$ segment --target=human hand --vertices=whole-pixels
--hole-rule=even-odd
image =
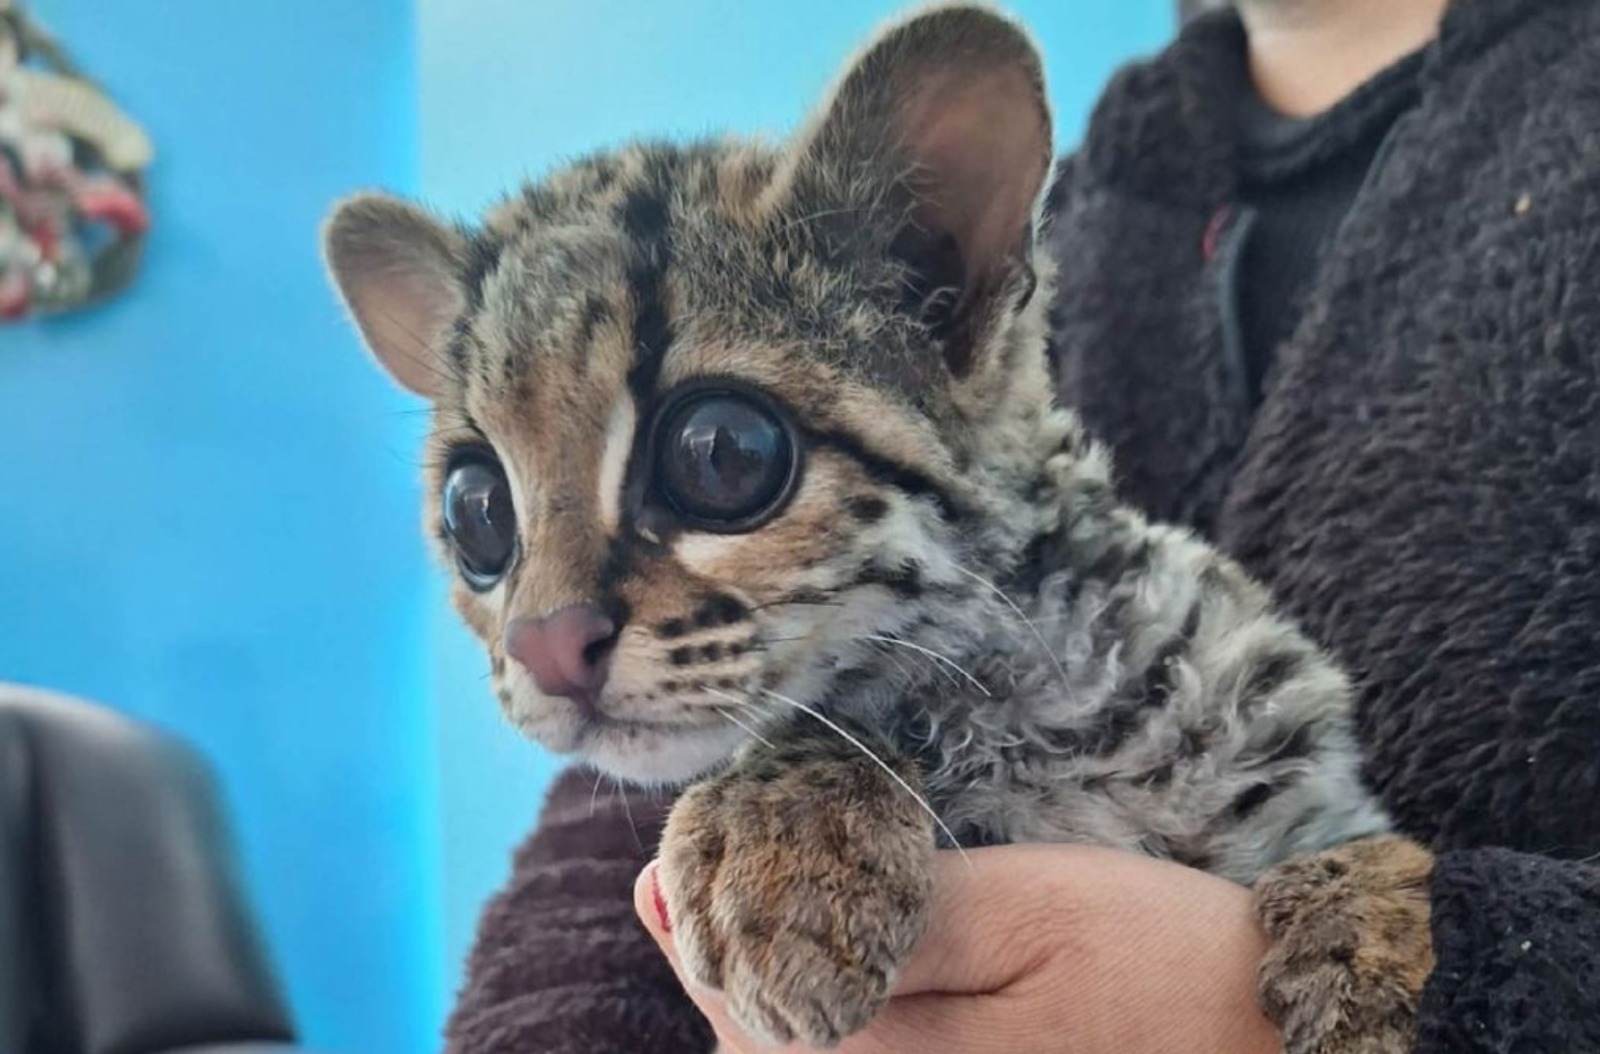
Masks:
[[[843,1054],[1013,1054],[1102,1054],[1155,1054],[1168,1051],[1264,1054],[1281,1050],[1280,1038],[1256,1005],[1257,972],[1268,942],[1253,916],[1251,891],[1223,879],[1164,861],[1086,846],[1023,845],[969,850],[970,867],[954,852],[937,853],[931,922],[884,1010],[869,1026],[835,1048]],[[687,983],[687,990],[718,1035],[721,1054],[757,1054],[765,1050],[733,1024],[718,993]],[[651,864],[636,883],[635,904],[643,922],[683,978]]]

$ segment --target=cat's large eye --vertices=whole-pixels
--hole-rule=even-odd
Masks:
[[[468,585],[480,591],[492,587],[506,571],[515,550],[517,536],[514,509],[508,482],[500,465],[487,455],[474,454],[457,460],[449,469],[442,493],[442,511],[444,528],[454,548],[459,568]]]
[[[720,532],[750,531],[777,513],[790,493],[798,474],[798,450],[787,425],[777,409],[752,393],[714,389],[693,392],[673,403],[662,418],[656,437],[657,473],[662,493],[678,514],[693,527]]]

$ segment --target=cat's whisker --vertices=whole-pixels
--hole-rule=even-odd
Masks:
[[[650,855],[644,845],[633,816],[628,798],[628,790],[622,786],[621,781],[616,781],[624,813],[629,825],[636,846],[642,855]]]
[[[911,684],[917,681],[915,673],[901,658],[898,652],[886,652],[883,657],[894,664],[897,669],[905,679],[907,684]],[[950,680],[952,684],[957,683],[953,676],[939,667],[939,672]]]
[[[708,686],[704,689],[709,694],[722,700],[727,704],[753,715],[762,715],[763,711],[752,698],[741,699],[726,691]]]
[[[597,805],[597,799],[598,791],[605,778],[605,774],[604,770],[597,769],[595,781],[591,793],[591,797],[589,811],[589,817],[593,820]]]
[[[898,773],[859,739],[821,712],[782,694],[763,688],[762,694],[787,705],[813,718],[840,736],[851,745],[860,751],[892,779],[925,811],[944,834],[969,868],[972,868],[971,860],[953,833],[925,798],[921,795]]]
[[[903,647],[923,655],[959,674],[986,697],[991,697],[992,693],[978,678],[954,660],[949,657],[924,646],[899,638],[874,634],[865,634],[861,639],[883,644]]]
[[[766,746],[770,749],[776,749],[772,742],[762,735],[751,726],[721,707],[713,707],[714,711],[724,718],[743,730],[749,735]]]
[[[843,607],[845,602],[834,600],[798,599],[790,600],[772,601],[751,607],[749,611],[762,611],[777,607],[788,606]]]
[[[995,595],[1009,608],[1030,632],[1039,644],[1059,675],[1063,685],[1070,697],[1074,694],[1069,676],[1064,666],[1035,623],[1026,615],[1018,604],[1000,587],[977,573],[957,563],[952,563],[954,569],[991,591]]]
[[[760,707],[751,699],[747,698],[742,700],[725,693],[720,693],[727,704],[758,715],[762,714]],[[708,688],[708,692],[720,692],[720,690]]]
[[[820,210],[796,217],[785,223],[781,230],[786,231],[795,227],[800,226],[815,220],[837,215],[849,215],[863,211],[858,207],[849,207]]]

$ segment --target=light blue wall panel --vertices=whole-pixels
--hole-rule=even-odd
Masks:
[[[333,197],[363,184],[411,185],[416,158],[413,6],[406,0],[330,0],[260,3],[204,0],[40,0],[30,6],[151,130],[160,155],[150,179],[155,220],[146,273],[126,298],[78,317],[0,329],[0,676],[89,695],[175,730],[203,750],[220,770],[241,838],[248,880],[308,1039],[331,1054],[407,1054],[435,1050],[445,994],[439,963],[437,801],[424,594],[413,465],[419,419],[364,360],[325,286],[317,257],[317,223]]]

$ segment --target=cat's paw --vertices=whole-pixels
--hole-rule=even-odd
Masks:
[[[1256,885],[1257,915],[1273,943],[1261,966],[1260,989],[1263,1008],[1284,1034],[1286,1054],[1405,1054],[1413,1049],[1418,999],[1433,966],[1430,921],[1430,881],[1434,859],[1427,850],[1404,838],[1388,836],[1357,841],[1333,850],[1291,861],[1264,876]]]
[[[682,969],[691,982],[723,992],[733,1019],[755,1038],[776,1044],[799,1042],[816,1047],[832,1046],[869,1023],[887,1001],[891,986],[926,924],[934,842],[928,820],[908,794],[880,771],[834,759],[818,760],[761,771],[735,769],[689,790],[674,807],[662,839],[658,876]]]

